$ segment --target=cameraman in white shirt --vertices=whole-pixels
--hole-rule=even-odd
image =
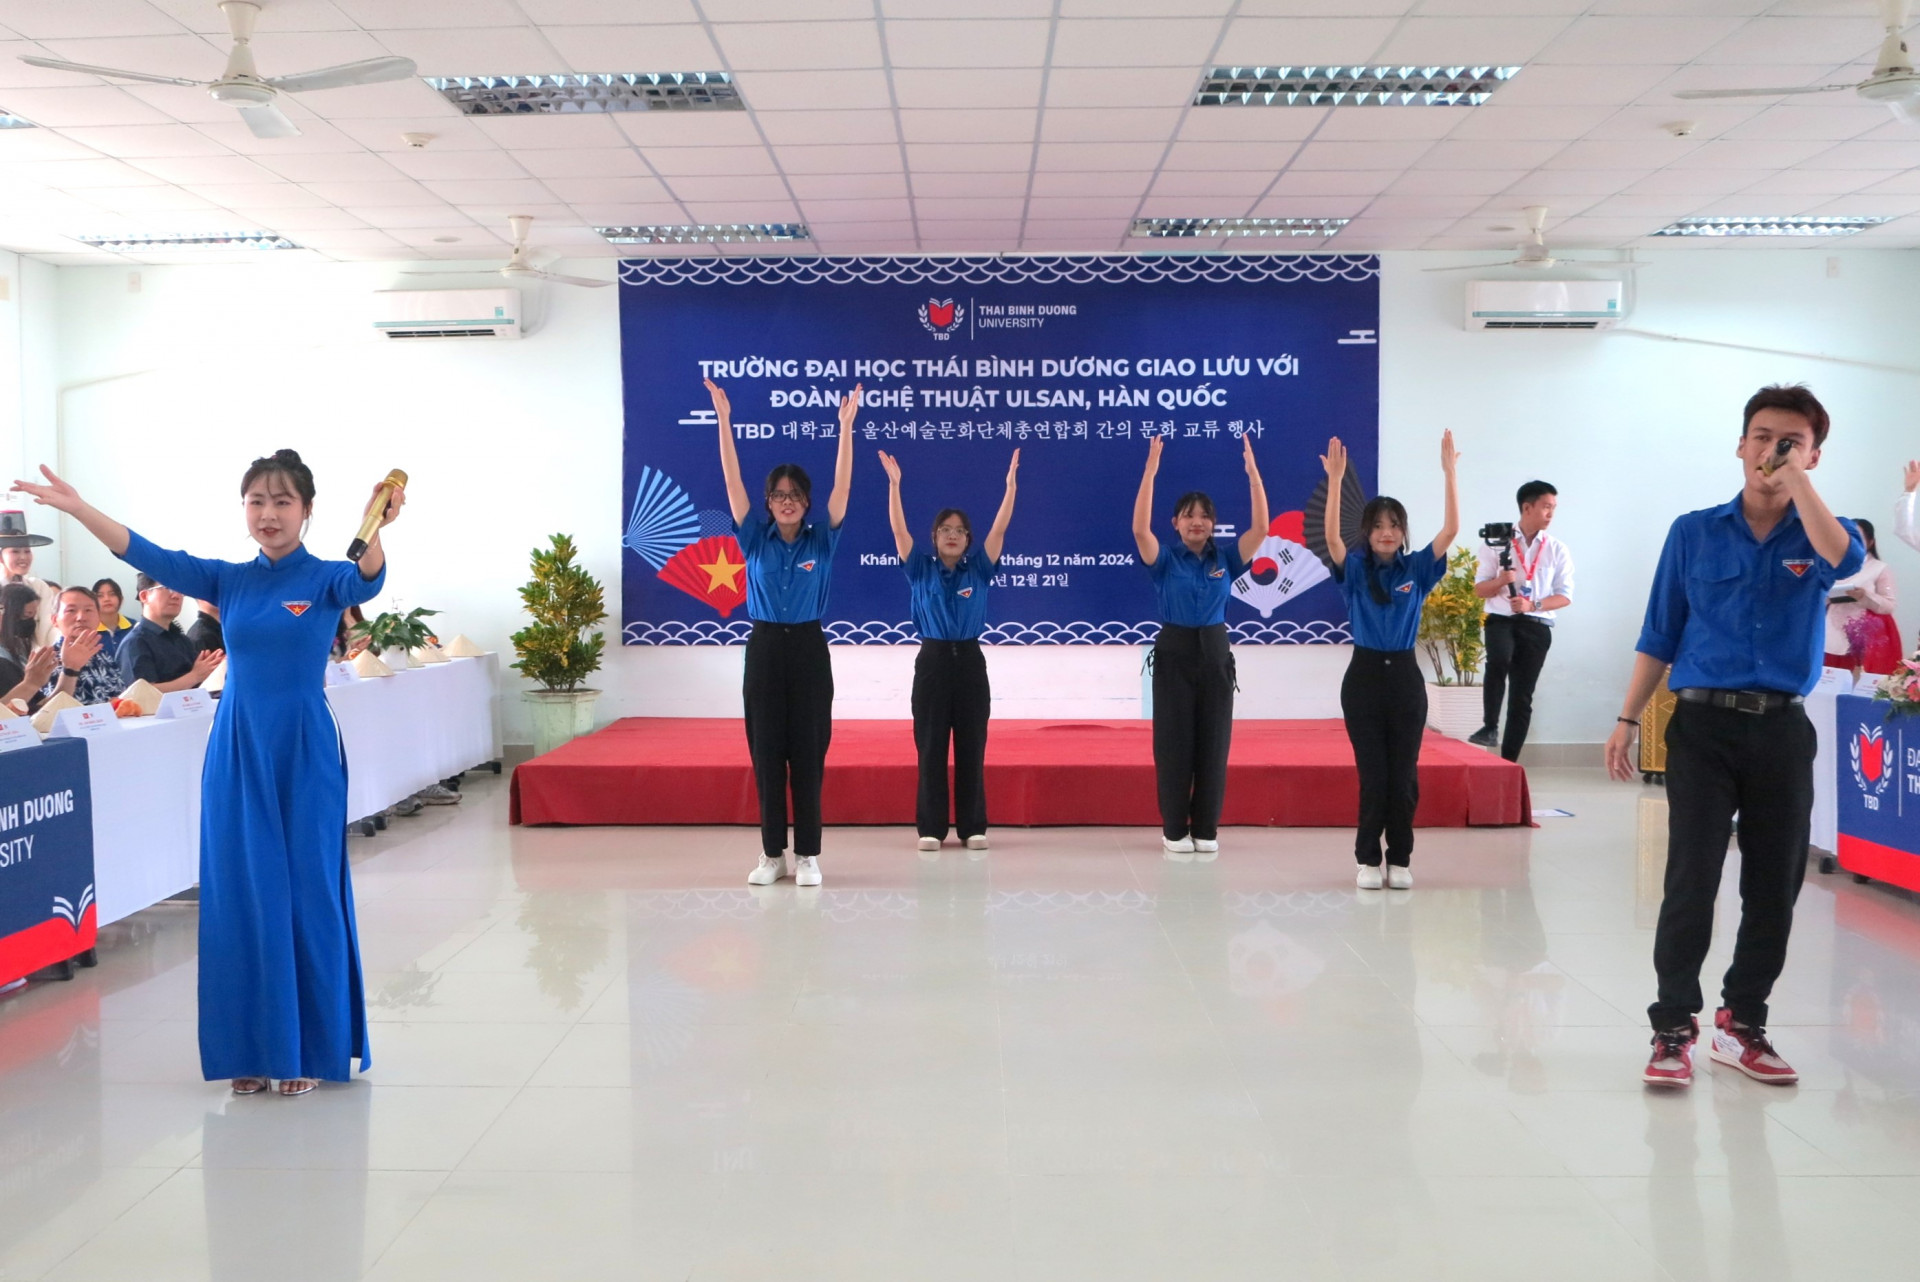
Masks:
[[[1486,665],[1483,726],[1468,741],[1487,748],[1498,746],[1503,759],[1517,762],[1530,726],[1533,693],[1551,643],[1556,613],[1572,603],[1574,563],[1566,546],[1547,532],[1557,509],[1557,489],[1547,482],[1535,480],[1522,485],[1516,495],[1520,513],[1508,552],[1512,568],[1501,567],[1501,549],[1487,545],[1481,548],[1474,592],[1486,602]],[[1511,688],[1504,736],[1500,731],[1500,710]]]

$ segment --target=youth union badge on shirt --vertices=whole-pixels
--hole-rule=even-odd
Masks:
[[[816,560],[811,559],[798,563],[797,568],[803,571],[809,572],[813,571],[817,563]]]
[[[281,603],[285,609],[297,617],[301,616],[311,608],[312,602],[308,600],[289,600]]]
[[[1782,564],[1797,578],[1803,577],[1808,570],[1812,568],[1815,563],[1812,558],[1792,558],[1783,560]]]

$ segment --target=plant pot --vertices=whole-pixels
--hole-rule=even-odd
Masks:
[[[542,755],[593,729],[593,706],[600,692],[591,688],[572,691],[529,691],[524,694],[531,715],[535,755]]]
[[[1428,683],[1426,687],[1428,699],[1427,726],[1448,737],[1466,739],[1482,727],[1484,716],[1484,688],[1479,685],[1440,685]]]
[[[405,671],[414,665],[410,662],[406,648],[398,646],[394,646],[381,651],[379,656],[384,663],[395,672]]]

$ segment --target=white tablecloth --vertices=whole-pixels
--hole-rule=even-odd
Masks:
[[[1816,731],[1817,745],[1813,784],[1814,802],[1811,814],[1809,845],[1829,853],[1837,850],[1837,794],[1836,757],[1838,741],[1836,734],[1837,697],[1853,691],[1854,682],[1850,670],[1823,667],[1821,680],[1806,697],[1805,710]]]
[[[139,719],[89,741],[95,851],[95,890],[101,925],[118,920],[198,883],[201,778],[205,744],[213,719],[209,717],[172,721]],[[424,667],[329,688],[327,694],[346,746],[349,774],[348,819],[368,817],[432,783],[500,757],[496,655]]]

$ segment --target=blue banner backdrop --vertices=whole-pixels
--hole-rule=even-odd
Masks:
[[[0,983],[72,957],[94,945],[97,918],[94,902],[93,834],[87,745],[83,739],[54,739],[36,747],[0,754]]]
[[[746,640],[745,581],[717,457],[716,420],[700,380],[709,376],[729,393],[743,475],[756,503],[769,469],[790,460],[810,470],[819,520],[832,482],[838,399],[859,382],[866,392],[856,424],[855,481],[835,563],[826,626],[833,642],[904,643],[917,640],[886,514],[887,488],[877,449],[900,459],[907,519],[922,550],[940,507],[964,507],[982,534],[998,506],[1011,453],[1020,447],[1019,500],[990,602],[988,642],[1142,644],[1158,633],[1153,593],[1130,534],[1131,510],[1150,435],[1169,436],[1156,487],[1155,530],[1166,540],[1173,501],[1186,490],[1207,490],[1220,510],[1220,537],[1238,537],[1249,511],[1239,438],[1251,432],[1270,500],[1269,537],[1235,588],[1228,621],[1238,642],[1329,643],[1349,640],[1343,601],[1304,543],[1300,511],[1322,473],[1317,459],[1330,435],[1343,437],[1362,488],[1372,494],[1378,453],[1378,260],[1375,256],[1101,255],[1060,257],[668,258],[622,261],[620,295],[625,412],[623,638],[627,644],[736,644]]]

